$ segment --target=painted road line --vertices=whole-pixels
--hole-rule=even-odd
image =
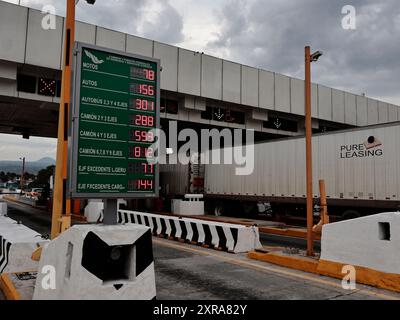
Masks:
[[[298,273],[272,267],[261,265],[247,261],[227,257],[221,254],[217,254],[206,250],[202,250],[190,247],[184,244],[179,244],[171,243],[164,241],[160,239],[153,239],[153,242],[163,246],[173,248],[179,250],[185,251],[192,252],[208,256],[214,257],[219,260],[229,263],[253,269],[256,269],[264,272],[277,273],[290,277],[317,283],[327,285],[338,288],[343,290],[341,284],[332,281],[321,279],[314,277]],[[400,300],[400,297],[387,294],[383,294],[375,292],[370,290],[364,289],[357,289],[351,293],[360,293],[375,297],[381,298],[387,300]]]

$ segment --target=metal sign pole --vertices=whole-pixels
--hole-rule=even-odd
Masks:
[[[116,199],[105,199],[104,202],[104,208],[103,213],[104,211],[103,224],[106,225],[116,225],[117,223],[118,200]]]
[[[314,256],[313,243],[313,235],[312,231],[313,225],[313,187],[312,164],[312,132],[311,89],[311,61],[310,48],[308,45],[305,49],[305,117],[306,139],[306,179],[307,201],[307,256]]]
[[[71,75],[72,53],[72,49],[74,41],[75,27],[75,0],[67,0],[67,11],[66,16],[64,56],[62,78],[62,90],[60,102],[58,128],[57,154],[55,180],[53,196],[52,226],[51,231],[51,239],[56,238],[60,233],[62,224],[67,225],[70,223],[70,201],[67,197],[66,183],[67,179],[68,140],[68,135],[69,111],[71,99],[70,93],[71,89]],[[63,217],[65,218],[63,222]]]

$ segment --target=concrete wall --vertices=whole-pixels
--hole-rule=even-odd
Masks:
[[[213,57],[197,52],[187,50],[85,23],[78,22],[76,29],[76,40],[109,48],[161,59],[162,70],[161,77],[161,89],[212,99],[221,100],[239,105],[296,114],[300,116],[304,114],[304,81]],[[0,2],[0,60],[29,64],[54,69],[61,69],[64,18],[57,17],[55,30],[43,30],[41,26],[42,12],[3,2]],[[352,94],[313,84],[312,89],[312,110],[313,118],[355,125],[375,124],[394,120],[399,107],[380,102],[376,107],[374,102],[366,104],[365,98]]]
[[[321,253],[321,259],[351,265],[365,267],[387,273],[400,274],[400,213],[383,213],[362,218],[325,225],[322,232]],[[385,238],[385,229],[390,232],[390,237]]]

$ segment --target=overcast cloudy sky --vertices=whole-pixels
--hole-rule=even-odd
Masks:
[[[325,85],[359,94],[364,93],[368,96],[400,105],[400,0],[200,0],[97,0],[95,6],[90,6],[81,0],[77,8],[77,19],[118,30],[218,56],[223,58],[300,78],[303,78],[303,55],[305,43],[324,52],[324,56],[313,68],[313,80]],[[8,136],[0,135],[0,157],[4,159],[14,159],[19,157],[24,149],[27,156],[34,160],[46,155],[55,156],[55,141],[44,139],[37,145],[31,147],[27,144],[20,148],[22,139]],[[346,30],[342,28],[342,7],[350,4],[356,8],[356,30]],[[44,4],[54,4],[59,15],[65,15],[65,0],[20,0],[22,5],[41,9]],[[8,0],[18,4],[19,0]]]

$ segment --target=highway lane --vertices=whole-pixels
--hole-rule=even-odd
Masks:
[[[245,300],[252,299],[274,300],[287,299],[321,299],[325,300],[334,299],[400,299],[400,295],[386,291],[358,285],[356,291],[348,291],[341,288],[341,281],[280,267],[258,261],[248,259],[245,254],[232,254],[153,237],[153,251],[155,263],[155,271],[157,291],[157,298],[161,300],[185,300],[200,299],[211,300],[220,299],[224,300],[229,299]],[[20,221],[41,233],[50,233],[50,215],[24,205],[9,203],[9,216]],[[262,235],[263,243],[271,244],[270,238]],[[289,243],[303,245],[296,240],[288,239]],[[273,241],[280,241],[278,235]]]

